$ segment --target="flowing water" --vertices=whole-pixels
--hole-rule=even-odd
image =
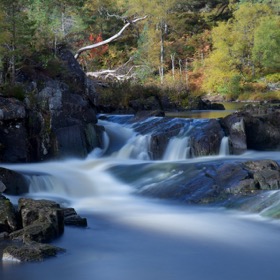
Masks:
[[[164,184],[176,189],[177,183],[192,177],[192,164],[197,163],[266,158],[280,160],[280,152],[258,152],[250,151],[241,156],[228,156],[228,138],[224,138],[221,144],[220,154],[212,157],[190,158],[188,150],[188,130],[197,123],[186,120],[187,123],[177,136],[170,139],[162,160],[150,161],[149,146],[150,134],[138,135],[134,126],[127,124],[128,117],[117,116],[109,121],[99,121],[105,128],[103,149],[96,149],[84,160],[69,159],[64,161],[33,164],[1,165],[25,174],[30,184],[29,197],[52,199],[58,201],[61,205],[74,207],[80,215],[88,218],[88,225],[86,229],[66,227],[65,234],[53,243],[67,249],[67,252],[40,263],[25,264],[6,262],[0,263],[0,280],[59,280],[63,279],[74,280],[158,280],[177,280],[181,279],[196,280],[218,280],[279,279],[280,239],[280,226],[279,221],[264,217],[273,209],[279,209],[280,195],[278,191],[268,192],[248,204],[247,210],[258,208],[259,204],[267,204],[260,213],[241,212],[216,206],[193,206],[172,200],[152,199],[139,195],[139,188],[148,192],[157,184]],[[18,197],[9,197],[15,204]],[[155,118],[148,122],[157,122]]]

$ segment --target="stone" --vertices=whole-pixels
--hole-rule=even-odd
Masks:
[[[224,133],[222,128],[218,120],[214,119],[212,119],[207,122],[203,123],[191,130],[190,135],[190,146],[191,156],[196,157],[200,156],[215,155],[219,153],[219,151],[222,139],[224,137]]]
[[[226,136],[227,134],[229,138],[229,142],[230,154],[238,155],[244,153],[247,149],[247,139],[245,129],[244,119],[243,119],[242,115],[236,114],[236,113],[228,116],[222,119],[222,126],[224,126],[226,131]]]
[[[67,225],[77,226],[86,227],[87,225],[87,219],[85,218],[80,217],[76,212],[75,209],[71,208],[65,208],[64,210],[63,208],[64,216],[64,224]]]
[[[5,232],[9,232],[9,233],[18,229],[19,225],[16,212],[13,205],[12,204],[9,199],[5,198],[4,196],[0,196],[0,233]]]
[[[28,183],[24,176],[21,174],[11,170],[5,168],[1,168],[0,166],[0,181],[4,184],[6,188],[5,193],[7,194],[14,195],[18,195],[23,194],[28,192],[29,188]]]
[[[22,222],[22,229],[16,232],[14,232],[10,235],[12,239],[18,239],[26,241],[48,242],[59,236],[63,233],[64,229],[64,216],[63,211],[60,207],[60,205],[55,202],[47,200],[35,200],[28,198],[20,198],[18,205],[19,212]]]
[[[47,258],[55,256],[59,253],[64,252],[65,250],[61,248],[47,244],[42,244],[34,242],[33,242],[29,244],[15,244],[7,246],[3,251],[2,261],[4,262],[8,261],[11,262],[35,262],[42,261]]]

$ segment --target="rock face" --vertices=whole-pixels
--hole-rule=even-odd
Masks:
[[[103,129],[97,125],[95,109],[96,92],[92,80],[88,79],[73,56],[68,50],[60,50],[59,56],[61,67],[61,74],[57,76],[49,76],[43,71],[27,71],[22,70],[20,77],[20,83],[24,85],[25,95],[24,103],[14,98],[0,97],[0,161],[13,163],[20,162],[40,161],[45,159],[49,159],[71,157],[77,157],[84,158],[93,148],[102,146],[102,139]]]

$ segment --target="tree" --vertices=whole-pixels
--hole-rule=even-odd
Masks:
[[[264,67],[273,71],[280,71],[280,22],[278,16],[271,16],[262,18],[260,25],[256,28],[255,32],[254,41],[254,46],[252,51],[253,57],[254,62],[262,67]]]
[[[260,63],[256,64],[258,56],[260,59],[260,49],[266,47],[258,44],[259,48],[255,48],[256,40],[261,37],[257,33],[262,31],[257,31],[261,25],[262,19],[265,21],[273,14],[273,10],[269,5],[257,3],[256,4],[248,3],[244,3],[239,5],[237,10],[233,13],[234,17],[227,22],[222,22],[216,27],[212,29],[213,51],[210,56],[206,61],[206,67],[205,71],[206,77],[204,84],[205,91],[221,91],[222,87],[227,93],[232,83],[238,81],[248,81],[254,79],[261,70],[259,67]],[[265,44],[270,44],[267,39]],[[260,29],[263,30],[264,26]]]
[[[14,1],[4,0],[0,0],[0,6],[3,10],[3,13],[1,23],[5,35],[2,39],[2,48],[4,48],[4,54],[1,59],[2,59],[2,63],[4,80],[8,80],[13,84],[15,81],[17,67],[19,67],[21,62],[32,50],[31,46],[32,36],[34,32],[33,26],[33,22],[29,20],[23,6],[22,2],[19,0]]]

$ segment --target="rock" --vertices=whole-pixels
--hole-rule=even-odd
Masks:
[[[5,98],[0,96],[0,121],[8,121],[14,120],[25,119],[26,115],[26,112],[24,104],[20,101],[14,98]]]
[[[1,232],[0,235],[0,241],[6,240],[9,239],[9,233],[7,232]]]
[[[218,154],[219,152],[221,141],[224,136],[224,133],[220,124],[218,120],[214,119],[212,119],[207,122],[203,123],[191,130],[190,135],[190,145],[191,155],[195,157],[201,156],[212,155]]]
[[[228,116],[222,119],[222,124],[225,128],[226,129],[226,133],[229,137],[229,142],[230,154],[238,155],[244,153],[247,149],[247,140],[245,130],[244,120],[242,116],[243,115],[236,114],[236,113]]]
[[[19,199],[18,207],[20,215],[22,222],[22,229],[9,235],[13,239],[19,239],[25,242],[31,241],[44,242],[48,242],[59,236],[63,233],[64,229],[64,218],[63,211],[58,204],[52,201],[46,200],[35,200],[26,198]]]
[[[189,164],[185,167],[177,166],[169,166],[174,174],[180,172],[181,176],[177,176],[176,180],[172,180],[172,184],[167,180],[161,181],[148,187],[144,183],[144,187],[138,187],[138,192],[144,195],[153,197],[178,199],[187,203],[196,204],[216,203],[226,206],[230,206],[232,201],[238,198],[244,198],[261,192],[267,190],[276,190],[280,189],[280,171],[279,166],[275,161],[265,160],[229,163],[209,163]],[[133,176],[133,170],[129,170],[131,176]],[[171,172],[167,168],[166,172]],[[146,172],[152,172],[147,169]]]
[[[215,103],[211,103],[208,99],[204,100],[200,99],[202,98],[196,98],[198,99],[194,100],[192,106],[191,104],[191,109],[194,110],[225,110],[225,108],[223,104]]]
[[[18,229],[18,221],[16,212],[12,204],[9,199],[5,198],[4,196],[0,196],[0,233],[6,232],[10,232],[9,233]]]
[[[6,188],[5,193],[7,194],[14,195],[18,195],[22,194],[27,193],[29,188],[27,180],[24,177],[24,176],[14,171],[0,167],[0,181]]]
[[[1,181],[0,182],[0,194],[4,192],[6,189],[6,188],[5,184]]]
[[[80,217],[76,212],[75,209],[71,208],[65,208],[64,210],[63,208],[64,216],[64,224],[67,225],[77,226],[86,227],[87,225],[87,219],[85,218]]]
[[[276,112],[263,116],[253,116],[249,114],[243,114],[248,149],[259,150],[280,150],[280,112]]]
[[[46,258],[55,256],[57,253],[64,252],[65,250],[61,248],[57,247],[47,244],[42,244],[34,242],[33,242],[29,244],[19,244],[11,245],[5,248],[3,251],[2,261],[5,262],[5,261],[24,262],[35,262],[44,260]]]

